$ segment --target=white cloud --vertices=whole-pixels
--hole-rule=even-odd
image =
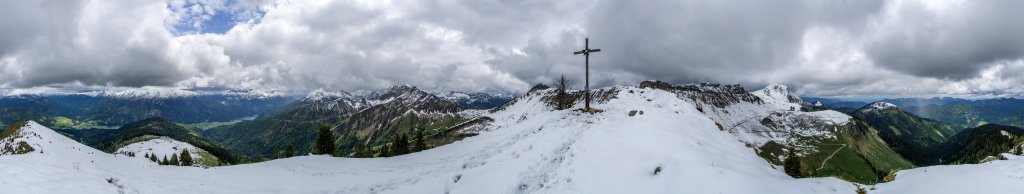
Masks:
[[[166,2],[150,1],[86,1],[69,3],[52,1],[13,1],[0,4],[0,76],[0,86],[7,88],[28,88],[58,84],[80,85],[84,87],[150,86],[244,88],[297,91],[321,88],[350,90],[386,87],[395,84],[413,84],[421,87],[479,91],[488,90],[522,91],[536,83],[550,83],[563,73],[582,88],[582,58],[570,54],[582,47],[582,38],[589,36],[594,46],[605,50],[592,56],[592,85],[631,84],[650,79],[683,82],[701,81],[739,83],[754,87],[772,83],[789,84],[805,95],[826,96],[893,95],[1022,95],[1022,63],[1024,39],[1015,35],[1024,32],[1013,2],[933,1],[902,0],[882,1],[589,1],[491,0],[469,1],[268,1],[264,0],[224,1],[171,0]],[[228,13],[240,23],[222,34],[204,34],[177,28],[182,25],[201,30],[214,15]]]

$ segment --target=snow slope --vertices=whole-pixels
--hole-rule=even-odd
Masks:
[[[1008,154],[1002,154],[1008,160],[999,160],[981,164],[949,165],[933,166],[906,170],[898,172],[895,181],[877,185],[876,190],[869,193],[929,194],[987,193],[995,194],[1012,193],[1021,193],[1024,189],[1024,157]]]
[[[165,157],[170,158],[171,155],[177,154],[181,154],[183,149],[189,150],[190,155],[193,159],[195,161],[194,166],[203,166],[203,153],[206,151],[187,143],[179,141],[166,137],[161,136],[157,138],[130,144],[120,148],[114,153],[124,155],[128,153],[133,153],[137,157],[143,157],[146,155],[156,155],[158,159],[162,159]]]
[[[854,193],[855,185],[833,178],[792,179],[755,154],[732,134],[719,130],[708,116],[698,112],[694,104],[663,90],[617,87],[618,96],[606,102],[592,105],[604,112],[593,115],[568,111],[553,111],[542,102],[539,95],[528,94],[504,110],[484,115],[494,119],[489,130],[458,142],[421,152],[389,158],[335,158],[320,156],[303,156],[258,163],[205,169],[173,166],[158,166],[143,159],[107,154],[80,144],[33,122],[21,130],[22,138],[37,147],[33,153],[0,156],[0,187],[11,193],[788,193]],[[1023,171],[1022,162],[1000,161],[967,167],[987,169],[975,178],[999,179],[963,187],[994,189],[1020,189],[1019,179],[999,170]],[[960,177],[964,170],[934,170],[924,175],[917,169],[899,174],[896,182],[880,185],[875,192],[908,193],[930,191],[915,185],[939,177]],[[632,109],[645,112],[634,116],[627,115]],[[945,184],[938,187],[950,187],[957,184]],[[658,166],[662,170],[655,176]]]
[[[657,88],[675,93],[676,97],[695,105],[704,115],[722,126],[724,130],[735,135],[740,141],[759,148],[769,142],[787,143],[793,141],[792,134],[820,137],[834,137],[834,132],[815,127],[811,123],[836,126],[846,124],[852,117],[836,111],[829,110],[810,112],[799,111],[803,102],[800,98],[790,92],[786,86],[775,84],[770,85],[760,90],[748,92],[738,85],[725,85],[705,83],[695,84],[674,85],[658,81],[646,81],[640,85],[645,88]],[[783,127],[770,127],[763,124],[766,117],[774,122],[780,122],[774,125]]]
[[[696,193],[846,193],[853,191],[853,185],[831,178],[793,180],[757,156],[731,135],[718,130],[712,121],[696,111],[693,105],[660,90],[630,88],[646,92],[630,94],[621,89],[618,98],[593,106],[607,111],[596,115],[581,114],[569,111],[551,111],[535,96],[522,100],[503,111],[488,114],[494,121],[491,130],[455,143],[418,153],[390,158],[358,159],[305,156],[259,163],[206,169],[155,165],[140,158],[127,158],[103,153],[81,145],[33,122],[25,131],[46,134],[41,138],[55,143],[42,146],[46,152],[7,156],[0,159],[0,170],[16,175],[0,177],[3,188],[19,188],[18,193],[175,193],[677,193],[681,191]],[[631,117],[626,114],[630,110],[643,110],[645,114]],[[116,184],[106,183],[105,178],[117,178]],[[657,175],[652,174],[659,165],[663,170]]]

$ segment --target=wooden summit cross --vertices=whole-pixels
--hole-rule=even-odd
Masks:
[[[589,49],[589,38],[585,38],[585,47],[583,50],[574,52],[574,55],[578,55],[581,54],[585,56],[585,72],[586,70],[585,77],[585,107],[584,111],[589,113],[590,109],[590,100],[591,102],[589,87],[589,54],[593,52],[600,52],[600,49]]]

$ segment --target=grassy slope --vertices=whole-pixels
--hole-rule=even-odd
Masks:
[[[878,135],[887,142],[890,147],[898,153],[918,165],[930,165],[939,163],[936,148],[959,131],[956,126],[925,118],[918,117],[898,109],[891,109],[889,110],[867,111],[858,111],[853,113],[852,116],[862,119],[874,128],[879,130]]]
[[[179,141],[185,142],[204,150],[223,162],[217,163],[230,164],[235,164],[243,162],[241,158],[235,155],[229,151],[201,137],[199,133],[194,129],[186,125],[171,122],[158,118],[152,118],[128,124],[121,128],[114,131],[103,137],[92,137],[100,140],[90,141],[94,142],[91,146],[107,152],[114,152],[119,148],[132,143],[146,140],[146,137],[153,136],[166,136]]]
[[[871,184],[881,182],[883,176],[892,171],[913,168],[915,165],[892,150],[876,135],[876,130],[860,122],[856,122],[837,127],[837,138],[811,137],[798,137],[797,142],[804,142],[803,146],[799,147],[802,162],[805,168],[813,170],[813,176],[820,177],[834,177],[858,183]],[[775,165],[782,165],[782,160],[776,156],[785,155],[785,146],[774,142],[770,142],[759,148],[759,155]],[[830,129],[831,127],[818,126],[823,129]]]
[[[995,156],[1013,149],[1021,145],[1024,140],[1024,130],[1016,127],[992,124],[990,124],[968,129],[953,137],[941,146],[942,162],[946,164],[970,164],[977,163],[986,157],[991,156]]]

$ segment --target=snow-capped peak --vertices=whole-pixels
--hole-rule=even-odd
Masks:
[[[323,89],[317,89],[308,93],[306,97],[303,99],[306,101],[318,101],[334,99],[346,97],[352,96],[351,95],[344,91],[327,91]]]
[[[897,109],[900,108],[896,105],[891,103],[885,102],[875,102],[866,106],[866,109],[873,110],[882,110]]]
[[[165,87],[147,86],[136,88],[124,88],[113,90],[105,91],[100,95],[107,96],[117,98],[124,98],[128,99],[141,98],[166,98],[187,97],[198,96],[199,93],[192,91],[176,88]]]
[[[279,97],[284,96],[284,93],[272,90],[249,89],[231,89],[233,90],[228,90],[221,92],[226,95],[231,95],[240,96],[248,98],[266,98]]]
[[[123,146],[113,153],[117,154],[126,155],[130,154],[137,156],[154,155],[158,158],[163,158],[182,153],[183,150],[188,150],[195,163],[191,166],[204,166],[208,165],[202,161],[207,160],[216,160],[214,159],[209,159],[205,158],[204,153],[208,153],[206,151],[198,147],[192,145],[188,143],[179,141],[165,136],[160,136],[156,138],[138,142]]]
[[[16,97],[21,96],[38,96],[61,95],[72,95],[76,94],[96,96],[96,91],[73,91],[59,88],[47,87],[34,87],[32,88],[21,88],[5,90],[0,90],[0,93],[2,93],[6,96]]]
[[[81,151],[88,152],[101,152],[93,148],[81,144],[65,136],[34,121],[28,121],[25,125],[15,131],[12,135],[0,140],[0,147],[13,146],[17,147],[28,146],[32,150],[26,153],[37,153],[41,154],[43,153],[55,155],[62,155],[71,152],[77,152]],[[0,151],[0,155],[12,154]]]
[[[780,84],[770,84],[763,89],[768,90],[772,90],[785,92],[789,93],[788,86]]]
[[[783,102],[796,103],[800,103],[803,101],[796,95],[791,93],[786,85],[776,84],[771,84],[760,90],[754,92],[757,96],[764,98],[771,98],[769,99],[762,99],[765,100],[774,100]]]

